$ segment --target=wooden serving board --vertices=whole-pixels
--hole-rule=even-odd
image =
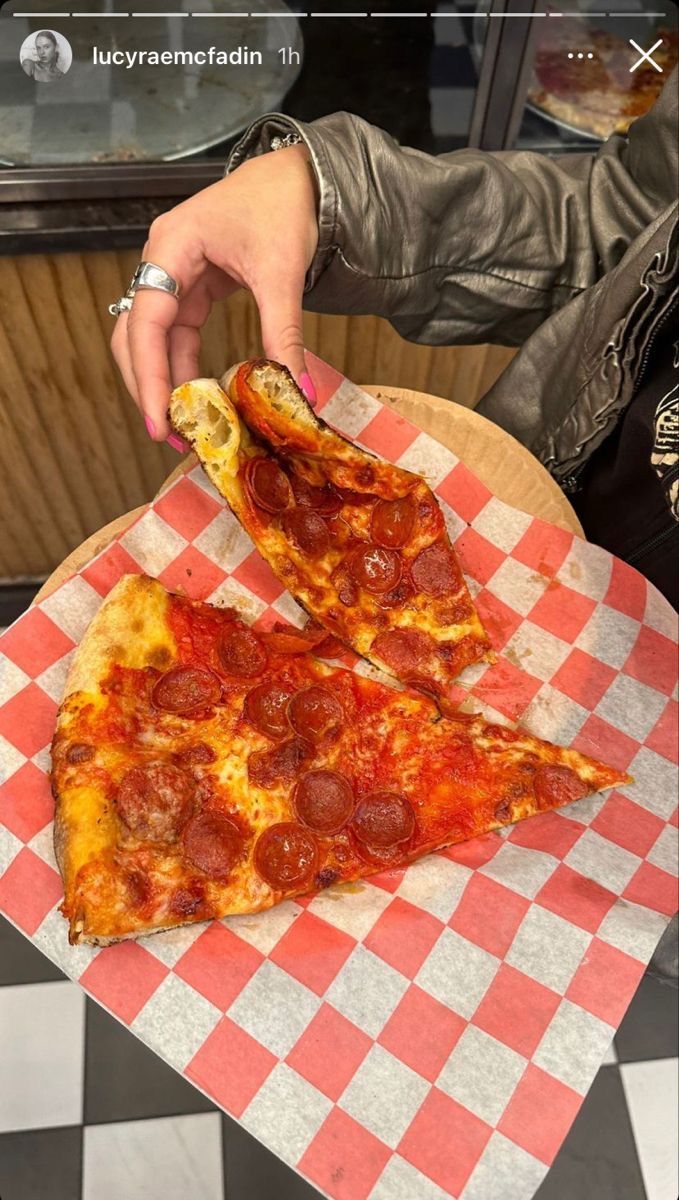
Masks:
[[[475,411],[438,397],[407,389],[381,387],[367,385],[362,388],[451,450],[474,472],[499,499],[533,516],[537,516],[579,536],[585,536],[572,507],[554,479],[531,453],[510,435]],[[36,597],[36,602],[42,600],[123,532],[144,511],[142,506],[117,518],[92,535],[67,556],[45,582]],[[159,495],[181,474],[191,470],[196,463],[193,453],[174,470],[160,489]]]

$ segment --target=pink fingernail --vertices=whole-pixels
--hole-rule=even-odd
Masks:
[[[155,424],[149,416],[145,416],[145,424],[149,435],[152,439],[155,435]]]
[[[317,400],[317,395],[316,390],[310,375],[307,371],[300,375],[299,384],[301,389],[305,395],[312,407],[315,407]]]
[[[170,434],[166,440],[168,445],[169,445],[179,453],[183,454],[187,452],[189,448],[183,440],[174,434]]]

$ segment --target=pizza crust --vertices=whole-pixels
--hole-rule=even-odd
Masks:
[[[526,731],[489,725],[483,717],[440,712],[432,700],[412,692],[396,691],[357,674],[319,662],[306,652],[292,657],[270,645],[264,681],[284,686],[297,700],[309,690],[326,688],[341,712],[339,733],[314,745],[291,774],[261,779],[252,768],[252,755],[272,754],[286,744],[263,733],[246,714],[245,701],[260,677],[230,678],[226,669],[221,698],[209,712],[183,715],[155,706],[158,646],[173,656],[163,665],[173,673],[178,661],[217,670],[209,646],[237,621],[235,613],[168,594],[160,583],[143,576],[127,576],[116,586],[84,635],[59,713],[53,747],[52,784],[57,805],[53,840],[66,894],[61,909],[69,921],[71,942],[104,945],[213,918],[259,912],[285,899],[338,882],[349,882],[552,807],[575,798],[557,790],[546,802],[532,781],[538,767],[568,768],[580,782],[579,795],[619,784],[629,777],[572,750],[541,742]],[[401,793],[415,814],[417,837],[385,863],[359,853],[349,814],[335,833],[317,835],[315,877],[277,890],[255,868],[258,840],[271,829],[300,822],[293,789],[309,769],[341,773],[360,805],[367,795]],[[185,747],[204,742],[214,754],[204,773],[194,771],[193,819],[220,813],[241,828],[239,852],[223,878],[197,867],[182,848],[182,825],[169,843],[146,840],[123,820],[121,779],[135,767],[177,771]],[[178,909],[176,899],[198,887],[200,909]],[[72,751],[96,744],[96,752],[80,759]],[[138,875],[144,876],[142,898],[135,902]],[[192,620],[198,622],[200,650],[195,649]]]
[[[170,664],[176,656],[176,645],[166,621],[168,594],[159,581],[143,575],[128,575],[122,577],[109,594],[89,626],[81,643],[77,648],[68,674],[51,749],[53,765],[51,783],[55,804],[54,830],[53,834],[55,855],[68,895],[73,886],[78,870],[93,854],[108,847],[112,828],[100,794],[90,786],[67,792],[62,787],[62,771],[59,766],[59,750],[77,729],[79,714],[85,706],[102,706],[101,684],[114,664],[137,669],[150,665],[162,669]],[[76,914],[72,923],[72,933],[77,934],[80,921]],[[72,835],[77,828],[78,838]]]
[[[148,665],[163,669],[176,655],[176,646],[166,622],[168,594],[159,581],[145,575],[127,575],[122,577],[110,592],[90,624],[82,641],[76,650],[66,681],[64,699],[76,692],[98,693],[100,682],[114,663],[124,667],[141,668]]]
[[[422,686],[445,691],[467,664],[495,658],[449,541],[438,501],[422,477],[377,457],[335,431],[316,415],[286,369],[267,360],[252,360],[229,370],[219,385],[216,380],[195,380],[182,385],[171,395],[170,418],[174,428],[195,449],[208,476],[288,591],[313,618],[384,672],[402,679],[420,677]],[[244,484],[253,459],[272,459],[295,480],[342,495],[358,496],[355,509],[341,501],[340,535],[335,530],[325,551],[315,555],[301,549],[285,531],[285,519],[300,512],[294,499],[280,520],[263,515]],[[415,529],[398,551],[406,594],[387,606],[369,590],[356,585],[356,599],[347,603],[340,598],[341,574],[350,570],[351,554],[362,545],[373,553],[370,514],[379,501],[393,502],[407,497],[417,514]],[[427,593],[408,581],[416,556],[434,545],[454,561],[454,583],[448,593]],[[399,672],[379,635],[389,631],[407,631],[412,640],[407,650],[417,664]],[[424,666],[422,648],[425,641],[428,661]]]

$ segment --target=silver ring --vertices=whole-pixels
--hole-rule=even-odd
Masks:
[[[132,306],[132,297],[128,294],[108,306],[108,310],[111,315],[117,317],[126,311],[130,310]]]
[[[128,288],[127,295],[132,295],[139,290],[160,290],[178,299],[180,290],[179,285],[173,277],[161,267],[150,262],[141,261],[138,265]]]

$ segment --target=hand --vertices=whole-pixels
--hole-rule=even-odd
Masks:
[[[318,243],[317,192],[307,148],[301,143],[245,161],[234,173],[200,192],[153,221],[142,257],[164,268],[180,284],[180,301],[158,290],[137,291],[130,311],[118,317],[111,341],[112,350],[128,390],[144,416],[150,436],[160,442],[168,437],[167,409],[172,388],[199,375],[200,331],[214,302],[245,286],[253,293],[259,310],[264,354],[286,365],[303,388],[313,388],[305,368],[302,328],[302,299],[305,277]],[[224,354],[232,357],[238,358],[238,346]]]

